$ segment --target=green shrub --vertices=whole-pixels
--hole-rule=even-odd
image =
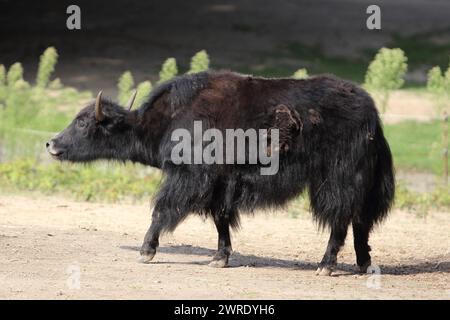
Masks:
[[[162,68],[159,74],[159,79],[158,83],[161,83],[165,81],[169,80],[174,77],[178,74],[178,70],[175,58],[169,58],[163,63]]]
[[[423,216],[427,215],[431,209],[444,210],[450,208],[450,186],[441,186],[436,188],[432,192],[422,193],[411,191],[401,184],[396,186],[395,207],[411,211],[416,211],[417,215]]]
[[[14,105],[14,109],[10,112],[20,112],[27,107],[28,100],[31,96],[29,92],[27,92],[30,87],[28,83],[23,79],[23,66],[19,63],[14,63],[7,72],[6,77],[6,81],[1,81],[7,84],[0,87],[0,102],[4,109],[11,109]],[[31,113],[30,116],[34,116]]]
[[[444,90],[446,94],[447,103],[449,102],[450,98],[450,63],[447,69],[447,70],[444,75],[444,79],[443,84]]]
[[[206,51],[205,50],[201,50],[194,55],[191,60],[189,73],[196,73],[208,70],[209,69],[210,61],[209,57]]]
[[[131,96],[133,92],[134,88],[134,80],[132,75],[130,71],[125,71],[119,79],[118,84],[118,98],[119,102],[123,107],[127,103]],[[138,85],[136,89],[137,91],[137,95],[134,102],[133,106],[139,106],[143,103],[145,99],[150,93],[152,89],[152,85],[150,81],[143,81]]]
[[[11,88],[15,85],[17,81],[22,80],[23,80],[23,68],[21,64],[17,62],[10,67],[10,68],[7,74],[6,79],[7,85]]]
[[[302,69],[298,69],[292,76],[292,78],[297,79],[307,79],[309,76],[307,70],[304,68],[300,68]]]
[[[139,107],[146,99],[150,93],[152,89],[152,85],[150,81],[144,81],[140,83],[137,88],[137,94],[135,102],[135,106]]]
[[[379,106],[382,113],[385,113],[389,97],[391,91],[401,88],[404,83],[404,79],[407,69],[407,58],[402,50],[398,48],[394,49],[382,48],[376,55],[374,59],[370,64],[366,73],[364,87],[376,95],[379,101]]]
[[[2,153],[13,156],[26,155],[30,155],[37,148],[42,146],[42,140],[37,146],[34,137],[19,135],[20,130],[26,130],[36,132],[43,131],[51,134],[55,131],[58,131],[67,125],[74,112],[79,109],[81,103],[91,98],[91,94],[87,92],[79,92],[72,88],[62,86],[59,80],[55,80],[51,83],[53,88],[51,92],[46,88],[31,85],[23,80],[23,69],[20,63],[16,63],[11,66],[5,76],[5,67],[0,67],[0,142],[3,148]],[[45,61],[44,65],[51,66]],[[49,56],[48,52],[52,52],[47,50],[47,56]],[[6,158],[2,156],[2,161]]]
[[[442,71],[439,66],[435,66],[428,72],[427,89],[432,96],[436,115],[439,116],[443,110],[447,107],[450,97],[450,66],[443,76]]]
[[[6,78],[6,71],[4,65],[0,65],[0,109],[4,108],[5,106],[5,100],[7,95]]]
[[[53,80],[49,83],[48,88],[54,90],[58,90],[63,88],[63,86],[60,79],[58,78],[57,78]]]
[[[442,74],[441,68],[438,66],[436,66],[429,70],[428,75],[427,84],[427,88],[430,92],[437,93],[442,93],[444,89],[444,77]]]
[[[134,87],[134,80],[132,75],[130,71],[127,71],[123,73],[119,79],[118,84],[118,98],[119,104],[124,105],[125,105],[130,97],[131,94]]]
[[[36,84],[38,88],[46,88],[50,82],[50,78],[52,73],[54,72],[58,57],[56,49],[52,47],[48,47],[41,56],[37,74],[36,79]]]
[[[0,64],[0,87],[4,87],[6,84],[6,72],[5,68],[3,64]]]

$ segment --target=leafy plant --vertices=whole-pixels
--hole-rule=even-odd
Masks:
[[[426,216],[430,209],[441,209],[450,208],[450,186],[443,186],[435,188],[432,192],[421,193],[409,190],[403,184],[399,184],[396,186],[395,205],[397,208],[410,210],[415,211],[417,215],[422,216]]]
[[[63,86],[60,79],[58,78],[55,79],[49,83],[48,88],[54,90],[58,90],[63,88]]]
[[[23,106],[28,100],[30,96],[30,92],[27,91],[30,87],[28,83],[23,79],[23,66],[19,63],[14,63],[9,69],[5,76],[5,71],[6,71],[4,67],[0,68],[1,77],[0,84],[0,112],[3,108],[4,113],[6,109],[10,109],[14,105],[18,108],[22,107],[22,110],[18,109],[10,110],[7,111],[14,112],[19,112],[23,111]],[[0,119],[0,123],[5,122],[5,119]],[[31,112],[29,116],[34,116]]]
[[[404,79],[407,69],[407,58],[402,50],[398,48],[393,49],[381,48],[369,66],[365,77],[365,81],[364,85],[368,90],[373,92],[377,97],[379,101],[379,106],[382,113],[385,113],[391,91],[401,88],[404,83]]]
[[[1,64],[0,67],[0,109],[4,107],[4,101],[6,98],[7,91],[6,84],[6,70],[4,66],[4,65]]]
[[[161,83],[166,81],[169,80],[174,77],[178,74],[178,70],[175,58],[169,58],[163,63],[162,68],[159,74],[159,79],[158,83]]]
[[[119,102],[121,105],[125,105],[129,98],[134,87],[134,80],[132,75],[130,71],[127,71],[123,73],[119,79],[118,84],[118,98]]]
[[[3,66],[0,67],[0,129],[1,161],[10,161],[28,158],[38,159],[42,155],[44,142],[68,124],[77,108],[93,96],[88,92],[81,92],[69,87],[64,87],[58,79],[48,82],[45,87],[38,87],[36,79],[36,85],[32,86],[23,79],[23,69],[21,63],[14,63],[7,72]],[[44,83],[51,73],[49,70],[54,70],[54,64],[49,62],[48,58],[53,61],[54,54],[49,55],[52,51],[46,50],[46,54],[41,56],[40,73],[41,77],[40,84]]]
[[[17,81],[23,80],[23,68],[21,64],[17,62],[10,67],[6,76],[6,81],[7,85],[11,88],[13,88]]]
[[[6,72],[5,68],[3,64],[0,64],[0,87],[2,87],[6,85]]]
[[[428,92],[432,95],[434,102],[434,106],[436,115],[440,115],[443,110],[447,107],[450,97],[450,64],[447,70],[444,75],[441,69],[438,65],[429,70],[428,75],[427,84],[427,88]]]
[[[58,57],[57,51],[52,47],[48,47],[41,56],[36,79],[36,84],[38,88],[45,88],[49,85],[50,81],[51,74],[54,72]]]
[[[144,81],[140,83],[137,88],[137,94],[136,98],[135,103],[136,106],[140,106],[143,103],[150,93],[152,89],[152,85],[150,81]]]
[[[125,71],[119,79],[118,84],[118,100],[121,105],[125,105],[128,101],[134,89],[134,80],[132,75],[130,71]],[[152,90],[152,85],[150,81],[143,81],[137,86],[136,91],[137,89],[137,94],[134,105],[137,106],[141,105]]]
[[[189,74],[194,73],[205,71],[209,69],[210,61],[209,57],[206,51],[205,50],[201,50],[194,55],[191,60]]]
[[[438,66],[434,66],[428,73],[427,88],[430,92],[437,93],[442,93],[444,90],[444,78],[442,74],[441,68]]]
[[[307,70],[304,68],[300,68],[302,69],[298,69],[292,76],[292,78],[297,79],[307,79],[309,76]]]

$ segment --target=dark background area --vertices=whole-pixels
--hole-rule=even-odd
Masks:
[[[271,1],[246,0],[236,1],[217,0],[117,1],[22,1],[0,0],[0,62],[8,66],[17,61],[24,63],[26,79],[33,80],[40,54],[49,46],[54,46],[60,54],[56,75],[65,84],[94,91],[103,88],[109,94],[115,94],[116,79],[126,70],[131,70],[137,81],[146,79],[155,80],[163,61],[169,57],[176,57],[181,73],[188,68],[190,57],[199,50],[206,49],[210,56],[213,68],[224,68],[266,76],[289,76],[298,68],[305,67],[312,73],[328,72],[357,81],[362,81],[368,64],[377,50],[383,46],[403,48],[409,58],[410,70],[407,77],[409,85],[424,82],[427,69],[436,64],[447,67],[450,48],[450,0],[399,0],[391,1],[355,0],[293,0]],[[382,12],[382,30],[367,30],[366,25],[366,9],[371,3],[380,5]],[[66,7],[74,3],[81,7],[81,30],[70,31],[66,27]]]

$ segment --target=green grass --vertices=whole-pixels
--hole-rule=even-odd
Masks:
[[[408,121],[397,124],[385,125],[384,131],[391,148],[393,154],[395,166],[402,169],[409,170],[414,170],[428,172],[436,174],[442,174],[443,160],[442,156],[443,146],[441,138],[442,136],[442,125],[439,121],[427,122],[420,122]]]
[[[159,171],[132,164],[115,164],[97,163],[88,165],[55,163],[51,164],[42,164],[35,161],[24,159],[0,164],[0,190],[9,191],[37,191],[47,194],[62,194],[82,201],[108,201],[115,202],[130,198],[137,199],[149,198],[156,192],[161,180],[161,175]]]

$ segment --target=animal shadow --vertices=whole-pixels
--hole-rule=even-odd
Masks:
[[[259,256],[244,254],[234,251],[230,257],[229,266],[231,268],[245,267],[260,268],[279,268],[310,271],[315,271],[318,266],[316,262],[312,262],[295,260],[291,260],[269,257]],[[435,273],[450,273],[450,261],[441,261],[436,257],[425,262],[391,265],[379,265],[381,274],[392,275],[405,275]],[[183,255],[191,255],[212,257],[216,251],[212,249],[197,246],[185,245],[173,245],[158,248],[158,252],[161,253],[174,255],[178,254]],[[337,268],[338,276],[355,274],[358,268],[354,265],[346,263],[338,263]],[[156,258],[154,264],[184,264],[207,265],[210,261],[210,259],[192,262],[167,261],[158,262]],[[133,246],[120,246],[121,249],[128,250],[139,251],[141,247]]]

